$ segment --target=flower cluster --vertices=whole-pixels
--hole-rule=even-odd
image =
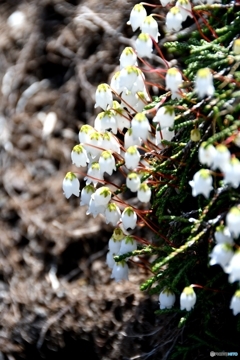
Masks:
[[[118,281],[128,278],[128,261],[131,256],[147,249],[159,255],[152,267],[153,272],[162,275],[166,269],[167,275],[163,280],[162,290],[159,296],[160,309],[172,309],[176,300],[175,290],[184,287],[177,276],[172,283],[170,277],[172,264],[179,254],[188,252],[192,245],[196,243],[196,249],[190,254],[197,254],[197,242],[211,228],[216,242],[208,253],[211,266],[219,265],[228,276],[229,283],[240,282],[240,253],[239,249],[240,219],[239,195],[235,193],[227,205],[222,201],[224,209],[215,219],[208,221],[206,215],[222,189],[237,190],[240,185],[240,161],[234,148],[240,144],[239,125],[239,114],[234,113],[234,106],[239,103],[236,99],[239,94],[236,90],[225,104],[225,94],[219,94],[224,87],[229,85],[229,95],[239,84],[239,80],[233,80],[233,69],[226,77],[225,73],[235,61],[236,70],[239,64],[239,40],[235,40],[232,45],[227,44],[222,51],[221,41],[219,45],[220,50],[213,55],[208,53],[209,48],[214,52],[217,47],[217,35],[207,21],[210,11],[195,10],[194,6],[198,1],[178,0],[174,5],[167,0],[160,0],[161,5],[169,7],[164,27],[166,34],[179,31],[188,17],[197,22],[197,27],[202,39],[194,38],[188,48],[190,59],[184,59],[189,66],[188,71],[179,66],[177,62],[168,63],[163,57],[161,49],[158,45],[159,37],[158,14],[148,14],[142,3],[136,4],[131,12],[129,22],[133,31],[140,31],[133,43],[121,51],[119,69],[112,77],[109,83],[99,84],[95,94],[95,108],[101,109],[94,122],[94,126],[83,125],[79,132],[79,143],[73,149],[71,155],[72,163],[79,167],[84,167],[86,185],[81,190],[76,174],[71,172],[67,174],[63,182],[63,192],[68,199],[71,195],[80,196],[80,206],[87,206],[87,214],[103,216],[107,224],[111,224],[115,228],[109,242],[106,263],[112,272],[110,277]],[[145,225],[149,225],[166,245],[157,252],[150,242],[146,248],[139,244],[139,238],[132,233]],[[192,285],[184,288],[180,296],[180,309],[188,311],[192,310],[196,303],[196,295]],[[181,206],[186,197],[189,201],[190,189],[193,196],[204,195],[198,198],[198,209],[184,214]],[[232,298],[230,306],[236,316],[240,311],[240,295],[238,289]],[[150,84],[146,79],[148,72],[153,72],[165,81],[164,88],[158,82]],[[151,64],[152,54],[160,54],[162,69],[155,69]],[[167,44],[168,48],[184,53],[187,42],[182,45],[177,42]],[[211,49],[207,36],[210,31],[216,40]],[[127,190],[135,201],[127,202],[122,194]],[[180,260],[180,268],[179,272],[183,271],[185,282],[191,283]],[[157,275],[142,288],[147,289],[156,281],[161,278]],[[163,91],[159,97],[153,97],[154,87]],[[225,125],[238,121],[231,132]],[[209,61],[215,57],[220,59],[216,66]],[[192,212],[199,214],[199,220],[190,217]],[[201,24],[207,24],[205,33],[200,31]],[[188,172],[194,171],[193,179],[189,181]],[[163,235],[159,229],[160,223],[166,231]],[[215,136],[216,128],[222,132],[220,136]],[[214,0],[207,0],[207,5],[211,6]],[[215,195],[211,204],[210,194]],[[186,261],[192,257],[187,254]],[[211,207],[212,213],[217,210]],[[186,229],[181,226],[187,223]],[[234,115],[227,114],[230,110]],[[180,140],[183,133],[184,141]],[[182,238],[188,233],[187,239]],[[223,63],[225,68],[220,70]],[[228,54],[227,60],[223,57]]]

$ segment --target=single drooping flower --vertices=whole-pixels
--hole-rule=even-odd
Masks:
[[[114,278],[116,282],[118,282],[122,280],[128,280],[128,266],[126,262],[125,261],[121,261],[114,264],[112,271],[111,277],[113,280]]]
[[[232,246],[226,243],[221,243],[223,244],[217,244],[213,249],[209,256],[210,256],[211,260],[210,261],[210,265],[214,265],[219,264],[223,269],[224,270],[233,256],[234,254],[233,249],[232,251]]]
[[[215,232],[214,235],[215,239],[218,244],[228,244],[233,245],[233,239],[231,235],[230,231],[226,226],[222,225],[221,225],[217,227]]]
[[[157,43],[158,41],[158,35],[159,37],[158,26],[157,21],[154,19],[152,15],[148,15],[150,16],[146,16],[141,26],[141,29],[142,33],[149,34]]]
[[[111,224],[114,226],[116,226],[120,220],[121,218],[121,212],[118,206],[114,203],[109,203],[107,206],[105,213],[106,224],[112,223]]]
[[[131,114],[136,112],[135,110],[135,106],[138,101],[138,97],[136,93],[131,91],[126,88],[125,88],[122,93],[121,96],[122,102],[121,100],[121,105],[126,108],[128,109],[128,110]]]
[[[238,315],[236,314],[240,313],[240,290],[237,290],[231,300],[230,306],[230,309],[234,310],[233,311],[233,315]]]
[[[225,272],[229,274],[229,282],[232,283],[236,281],[240,281],[240,250],[239,250],[235,252],[235,253],[231,259],[229,263],[229,264],[225,270]]]
[[[146,203],[150,201],[151,195],[151,190],[147,183],[145,182],[143,182],[139,187],[137,194],[137,197],[139,201]]]
[[[107,205],[111,199],[111,196],[112,194],[110,190],[107,186],[102,186],[95,191],[94,196],[95,204],[98,206],[107,206]]]
[[[103,132],[106,130],[110,130],[110,128],[115,135],[117,132],[117,122],[115,116],[115,112],[111,110],[106,110],[106,111],[99,113],[96,118],[94,122],[94,126],[97,131]]]
[[[166,289],[163,289],[159,296],[159,299],[160,309],[169,309],[173,307],[176,300],[176,296],[175,295],[169,288],[164,288]]]
[[[130,14],[130,19],[127,23],[127,24],[131,25],[133,31],[137,30],[142,24],[144,20],[147,15],[147,13],[145,9],[141,3],[139,3],[134,6]]]
[[[137,56],[132,47],[126,47],[122,52],[120,58],[120,65],[121,69],[127,66],[132,66],[137,65]]]
[[[101,133],[95,131],[89,134],[89,138],[87,142],[85,144],[84,142],[84,147],[86,150],[89,156],[96,161],[100,155],[102,151],[102,138]]]
[[[204,69],[199,69],[196,75],[195,83],[195,87],[194,90],[197,94],[199,98],[203,98],[205,96],[212,96],[214,93],[215,89],[213,83],[213,79],[212,74],[209,68],[202,68]]]
[[[79,197],[80,190],[79,187],[80,186],[79,181],[74,173],[70,172],[68,172],[64,178],[62,186],[64,194],[67,199],[70,198],[71,195],[75,195],[75,196]]]
[[[226,162],[223,168],[224,179],[224,183],[229,184],[234,188],[238,188],[240,184],[240,162],[237,158],[233,157],[234,158],[231,158],[229,162]]]
[[[97,131],[91,126],[86,124],[82,126],[79,132],[79,140],[80,144],[85,143],[87,143],[89,140],[90,134],[91,134]]]
[[[116,167],[115,160],[114,156],[113,156],[111,151],[107,150],[106,150],[102,152],[99,159],[99,164],[101,173],[104,174],[105,172],[111,176],[113,172],[113,170],[116,171]]]
[[[185,287],[180,297],[180,306],[181,310],[187,309],[185,310],[189,311],[194,308],[194,306],[196,302],[196,295],[192,287]]]
[[[138,57],[143,58],[145,57],[150,58],[152,54],[153,48],[153,43],[151,38],[149,35],[149,34],[144,33],[140,33],[140,34],[135,42],[135,47]]]
[[[121,245],[119,251],[119,255],[125,254],[129,252],[131,252],[137,250],[137,243],[135,239],[131,236],[127,236],[121,241]]]
[[[153,117],[153,122],[156,122],[160,124],[161,129],[172,127],[174,125],[175,113],[174,108],[171,106],[163,106],[159,108],[154,118]]]
[[[87,172],[87,176],[83,179],[86,181],[86,185],[92,184],[96,187],[98,183],[99,182],[103,180],[103,175],[101,171],[100,170],[100,166],[98,162],[93,162],[89,168]]]
[[[210,167],[213,164],[216,150],[214,146],[210,144],[208,146],[206,142],[204,142],[200,145],[198,155],[200,163],[204,165],[206,165]]]
[[[107,106],[112,107],[112,104],[113,98],[111,90],[108,84],[103,83],[98,86],[96,91],[95,98],[96,102],[95,107],[100,107],[104,110],[107,110]]]
[[[169,89],[172,93],[172,99],[179,98],[181,98],[181,96],[179,92],[179,87],[181,86],[182,82],[182,76],[179,70],[178,69],[173,67],[174,68],[170,68],[167,72],[165,80],[166,82],[166,90]]]
[[[200,194],[204,195],[206,197],[204,198],[209,198],[210,193],[213,188],[212,184],[213,180],[209,170],[207,169],[202,169],[195,173],[195,174],[192,181],[189,181],[189,183],[192,188],[192,196],[194,196],[194,197]]]
[[[226,223],[228,228],[230,232],[233,236],[234,238],[238,238],[240,234],[240,207],[238,207],[236,206],[231,208],[226,217]]]
[[[113,235],[112,236],[109,240],[108,247],[110,252],[116,254],[118,254],[120,249],[121,245],[122,238],[119,238],[121,239],[115,237],[113,232]],[[124,239],[124,235],[123,233],[123,237]]]
[[[71,155],[72,163],[76,165],[78,167],[85,167],[89,161],[88,154],[87,156],[87,152],[85,149],[83,145],[80,144],[75,146],[74,147],[71,153]]]
[[[137,192],[139,188],[141,183],[140,178],[137,173],[132,173],[134,172],[127,174],[126,182],[126,186],[133,192]]]
[[[151,130],[149,122],[146,116],[142,111],[141,113],[137,113],[133,118],[131,124],[133,139],[142,138],[143,141],[147,140],[148,134],[149,131]]]
[[[133,170],[138,166],[140,158],[141,157],[139,151],[138,151],[136,146],[130,146],[125,153],[125,165],[129,170]]]
[[[118,154],[120,154],[120,144],[118,140],[116,138],[111,132],[107,131],[105,131],[105,132],[101,134],[102,138],[101,147]]]
[[[136,227],[137,220],[137,216],[134,210],[130,207],[126,207],[123,212],[121,218],[124,229],[126,230],[130,228],[133,229]]]
[[[166,27],[168,32],[172,32],[172,31],[176,32],[180,30],[182,27],[183,18],[180,10],[177,6],[173,6],[167,14],[166,17]]]
[[[81,194],[81,199],[80,204],[81,206],[88,205],[89,207],[89,203],[91,199],[92,194],[96,191],[95,190],[94,186],[90,184],[91,185],[87,185],[82,189]]]
[[[124,87],[123,85],[121,88],[120,84],[120,80],[119,82],[120,76],[120,71],[117,71],[113,76],[110,83],[110,88],[115,92],[118,94],[119,94],[123,91]]]

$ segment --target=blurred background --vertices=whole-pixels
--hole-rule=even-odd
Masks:
[[[0,360],[29,359],[57,359],[61,358],[76,359],[163,359],[157,352],[159,340],[165,329],[153,312],[159,307],[156,298],[151,299],[145,294],[140,293],[139,285],[149,275],[145,269],[131,266],[129,282],[117,283],[110,281],[110,271],[105,264],[107,244],[113,229],[100,218],[94,219],[85,215],[86,209],[79,207],[79,198],[70,198],[67,202],[62,192],[62,181],[67,171],[77,171],[71,164],[70,155],[72,147],[78,143],[78,130],[83,123],[93,124],[96,112],[93,108],[96,86],[102,82],[108,82],[118,63],[120,54],[133,35],[130,27],[126,25],[131,9],[139,1],[129,0],[64,0],[9,0],[0,2],[0,163]]]

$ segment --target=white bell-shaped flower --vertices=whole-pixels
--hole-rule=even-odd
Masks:
[[[94,186],[90,184],[91,185],[87,185],[82,189],[81,193],[81,197],[80,206],[88,205],[89,207],[89,203],[91,199],[92,194],[96,191],[95,190]]]
[[[121,261],[114,264],[112,271],[111,277],[113,280],[114,278],[116,282],[118,282],[122,280],[128,280],[128,273],[129,271],[127,263],[125,261]]]
[[[223,169],[224,179],[224,183],[229,184],[234,188],[238,188],[240,184],[240,162],[237,158],[233,157],[235,158],[230,159],[230,161],[226,163]]]
[[[102,148],[108,149],[110,151],[120,154],[120,144],[117,138],[110,132],[107,132],[107,131],[102,134]]]
[[[120,80],[119,82],[120,76],[120,71],[117,71],[113,76],[111,80],[110,85],[111,89],[114,91],[118,94],[120,94],[124,89],[125,88],[120,86]]]
[[[72,163],[76,165],[78,167],[85,167],[89,161],[88,154],[87,156],[87,152],[85,149],[83,145],[80,144],[75,146],[74,147],[71,153],[71,155]]]
[[[119,251],[119,255],[125,254],[129,252],[131,252],[137,250],[137,243],[135,239],[131,236],[126,236],[121,242],[120,250]]]
[[[113,98],[111,90],[108,84],[103,83],[98,86],[96,91],[95,98],[96,101],[95,108],[99,106],[100,107],[104,110],[107,110],[107,106],[112,107],[112,104]]]
[[[148,136],[148,132],[151,130],[149,122],[145,114],[143,113],[137,113],[133,118],[131,124],[132,129],[132,133],[133,139],[142,138],[143,141],[146,141]]]
[[[131,124],[130,119],[128,113],[117,101],[113,101],[113,106],[115,117],[117,123],[117,127],[119,131],[122,131],[124,128],[129,129]]]
[[[87,176],[83,179],[86,181],[86,185],[92,184],[96,187],[99,181],[103,181],[103,175],[101,171],[100,172],[100,167],[99,163],[95,162],[93,162],[89,168],[87,172]]]
[[[179,87],[181,86],[182,82],[182,76],[180,72],[177,68],[170,68],[167,72],[165,80],[166,82],[166,90],[169,89],[172,93],[172,99],[179,98],[181,98],[181,96],[179,93]]]
[[[94,196],[96,194],[94,193],[91,197],[89,204],[88,210],[86,211],[86,215],[90,215],[91,214],[95,219],[96,217],[98,214],[104,215],[106,209],[106,205],[100,205],[96,204]]]
[[[137,216],[134,210],[130,207],[126,207],[123,212],[121,218],[124,229],[126,230],[130,228],[133,229],[136,227],[137,221]]]
[[[141,183],[140,178],[137,173],[130,173],[127,175],[126,182],[126,186],[133,192],[139,191],[138,190]]]
[[[134,107],[134,108],[137,113],[141,113],[144,109],[145,105],[147,104],[146,95],[144,92],[137,92],[138,100]]]
[[[235,252],[235,253],[231,259],[227,268],[226,270],[225,268],[225,272],[229,274],[229,282],[232,283],[236,281],[240,281],[240,252],[239,250]]]
[[[151,195],[151,190],[149,186],[148,187],[147,183],[143,182],[140,186],[137,193],[137,197],[139,201],[146,203],[150,201]]]
[[[107,186],[102,186],[95,191],[94,196],[95,204],[98,206],[107,206],[107,205],[111,199],[111,196],[112,194],[110,190]]]
[[[176,7],[178,7],[182,16],[183,21],[185,21],[186,20],[188,16],[192,18],[193,16],[191,12],[192,11],[191,6],[191,4],[189,0],[178,0],[176,3]]]
[[[94,122],[94,128],[98,131],[103,132],[106,130],[112,130],[112,131],[115,135],[117,132],[117,122],[115,116],[115,112],[111,110],[106,110],[106,111],[99,113],[96,118]]]
[[[160,309],[169,309],[173,307],[176,300],[176,296],[175,295],[170,289],[166,288],[164,289],[163,289],[159,296],[159,299]]]
[[[79,142],[82,143],[87,143],[89,141],[89,137],[92,133],[96,132],[94,128],[91,126],[86,124],[82,126],[79,132]]]
[[[107,206],[105,213],[106,224],[112,223],[111,224],[114,226],[116,226],[120,220],[121,218],[121,212],[118,206],[114,203],[109,203]]]
[[[226,217],[226,223],[229,230],[233,236],[234,238],[238,238],[240,234],[240,207],[232,207],[228,213]]]
[[[199,98],[203,98],[205,96],[212,96],[214,93],[215,89],[213,83],[213,79],[212,74],[209,68],[202,68],[204,69],[199,69],[196,75],[195,81],[195,85],[194,90],[197,94]]]
[[[166,17],[166,27],[168,32],[173,32],[171,31],[178,32],[182,27],[183,18],[179,8],[177,6],[173,6],[167,14]]]
[[[108,245],[109,250],[111,253],[118,254],[121,246],[121,244],[122,238],[121,240],[114,238],[114,234],[109,240]]]
[[[210,193],[213,188],[212,184],[213,180],[209,170],[207,169],[202,169],[196,173],[195,174],[192,181],[189,181],[189,183],[192,188],[192,196],[194,196],[194,197],[200,194],[204,195],[206,197],[204,198],[209,198]]]
[[[224,171],[226,165],[230,162],[231,154],[227,147],[225,145],[221,144],[220,144],[216,146],[215,150],[216,150],[213,157],[213,162],[211,166],[212,169],[216,170],[217,169],[221,169],[219,170]]]
[[[131,127],[125,134],[124,137],[124,148],[127,149],[132,146],[137,145],[135,146],[141,145],[141,139],[139,138],[133,138],[133,132]]]
[[[181,310],[187,309],[185,310],[190,311],[194,306],[196,302],[196,295],[192,287],[185,287],[180,297],[180,306]]]
[[[111,176],[113,172],[113,170],[116,171],[115,159],[111,151],[107,150],[106,150],[102,152],[99,159],[100,170],[103,175],[105,172]]]
[[[143,58],[145,57],[150,58],[152,54],[153,48],[153,43],[151,38],[149,35],[149,34],[144,33],[140,33],[140,34],[135,42],[135,49],[137,53],[138,57]]]
[[[231,245],[224,243],[226,244],[217,244],[213,249],[209,256],[210,256],[211,260],[210,261],[210,265],[213,265],[218,264],[224,269],[228,264],[232,257],[233,257],[234,253]]]
[[[133,31],[137,30],[142,24],[144,20],[147,15],[147,13],[145,9],[141,3],[139,3],[134,6],[130,14],[130,19],[127,24],[131,25]]]
[[[121,69],[128,66],[132,66],[137,65],[137,56],[132,47],[126,47],[122,52],[120,56],[120,67]]]
[[[163,106],[159,108],[154,118],[153,117],[153,122],[156,122],[160,124],[161,128],[162,129],[171,127],[174,125],[175,113],[174,108],[171,106]]]
[[[90,133],[87,143],[84,143],[84,147],[89,155],[90,155],[92,159],[96,158],[97,160],[100,155],[102,151],[102,138],[101,134],[95,131],[95,132]]]
[[[158,26],[157,22],[153,17],[152,15],[148,15],[150,16],[146,16],[141,26],[141,29],[142,33],[149,34],[157,43],[158,41],[158,36],[160,35],[158,31]]]
[[[113,268],[115,264],[114,256],[115,254],[110,251],[107,253],[106,259],[106,263],[107,265],[110,269],[114,269]]]
[[[141,157],[139,151],[138,151],[136,146],[130,146],[125,153],[125,166],[130,170],[134,170],[138,165]]]
[[[131,91],[133,85],[136,81],[138,77],[139,73],[139,70],[134,66],[127,66],[120,71],[120,76],[119,80],[120,84],[120,87],[124,87]]]
[[[200,145],[198,155],[200,163],[204,165],[206,165],[210,167],[213,163],[215,155],[216,150],[214,146],[210,144],[206,146],[206,144],[208,143],[204,142]]]
[[[236,314],[240,313],[240,290],[237,290],[231,300],[230,306],[230,309],[234,310],[233,311],[233,315],[238,315]]]
[[[75,195],[75,196],[79,197],[80,190],[79,187],[80,186],[79,181],[73,172],[68,172],[65,177],[63,181],[62,187],[64,194],[67,199],[70,198],[71,195]]]
[[[220,244],[228,244],[233,245],[233,239],[231,235],[230,231],[226,226],[222,225],[221,225],[217,227],[215,233],[214,232],[214,237],[217,243]]]

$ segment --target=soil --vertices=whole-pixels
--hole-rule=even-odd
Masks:
[[[94,219],[85,215],[86,209],[79,206],[79,199],[73,198],[66,200],[62,191],[62,181],[67,171],[76,170],[69,160],[72,147],[78,143],[78,129],[84,123],[92,124],[96,114],[94,110],[94,94],[97,85],[102,82],[108,82],[118,63],[119,55],[132,36],[132,31],[126,24],[131,8],[139,1],[83,0],[32,0],[26,1],[8,0],[0,2],[0,77],[2,89],[0,97],[0,227],[1,231],[0,252],[0,360],[27,359],[87,359],[163,359],[171,345],[159,342],[165,330],[162,320],[153,313],[158,307],[158,299],[139,292],[139,286],[150,273],[139,263],[130,266],[130,282],[115,283],[110,278],[110,272],[105,263],[107,244],[113,229],[100,218]],[[8,17],[17,10],[26,15],[22,26],[12,27]],[[57,120],[52,127],[48,115],[51,111]]]

